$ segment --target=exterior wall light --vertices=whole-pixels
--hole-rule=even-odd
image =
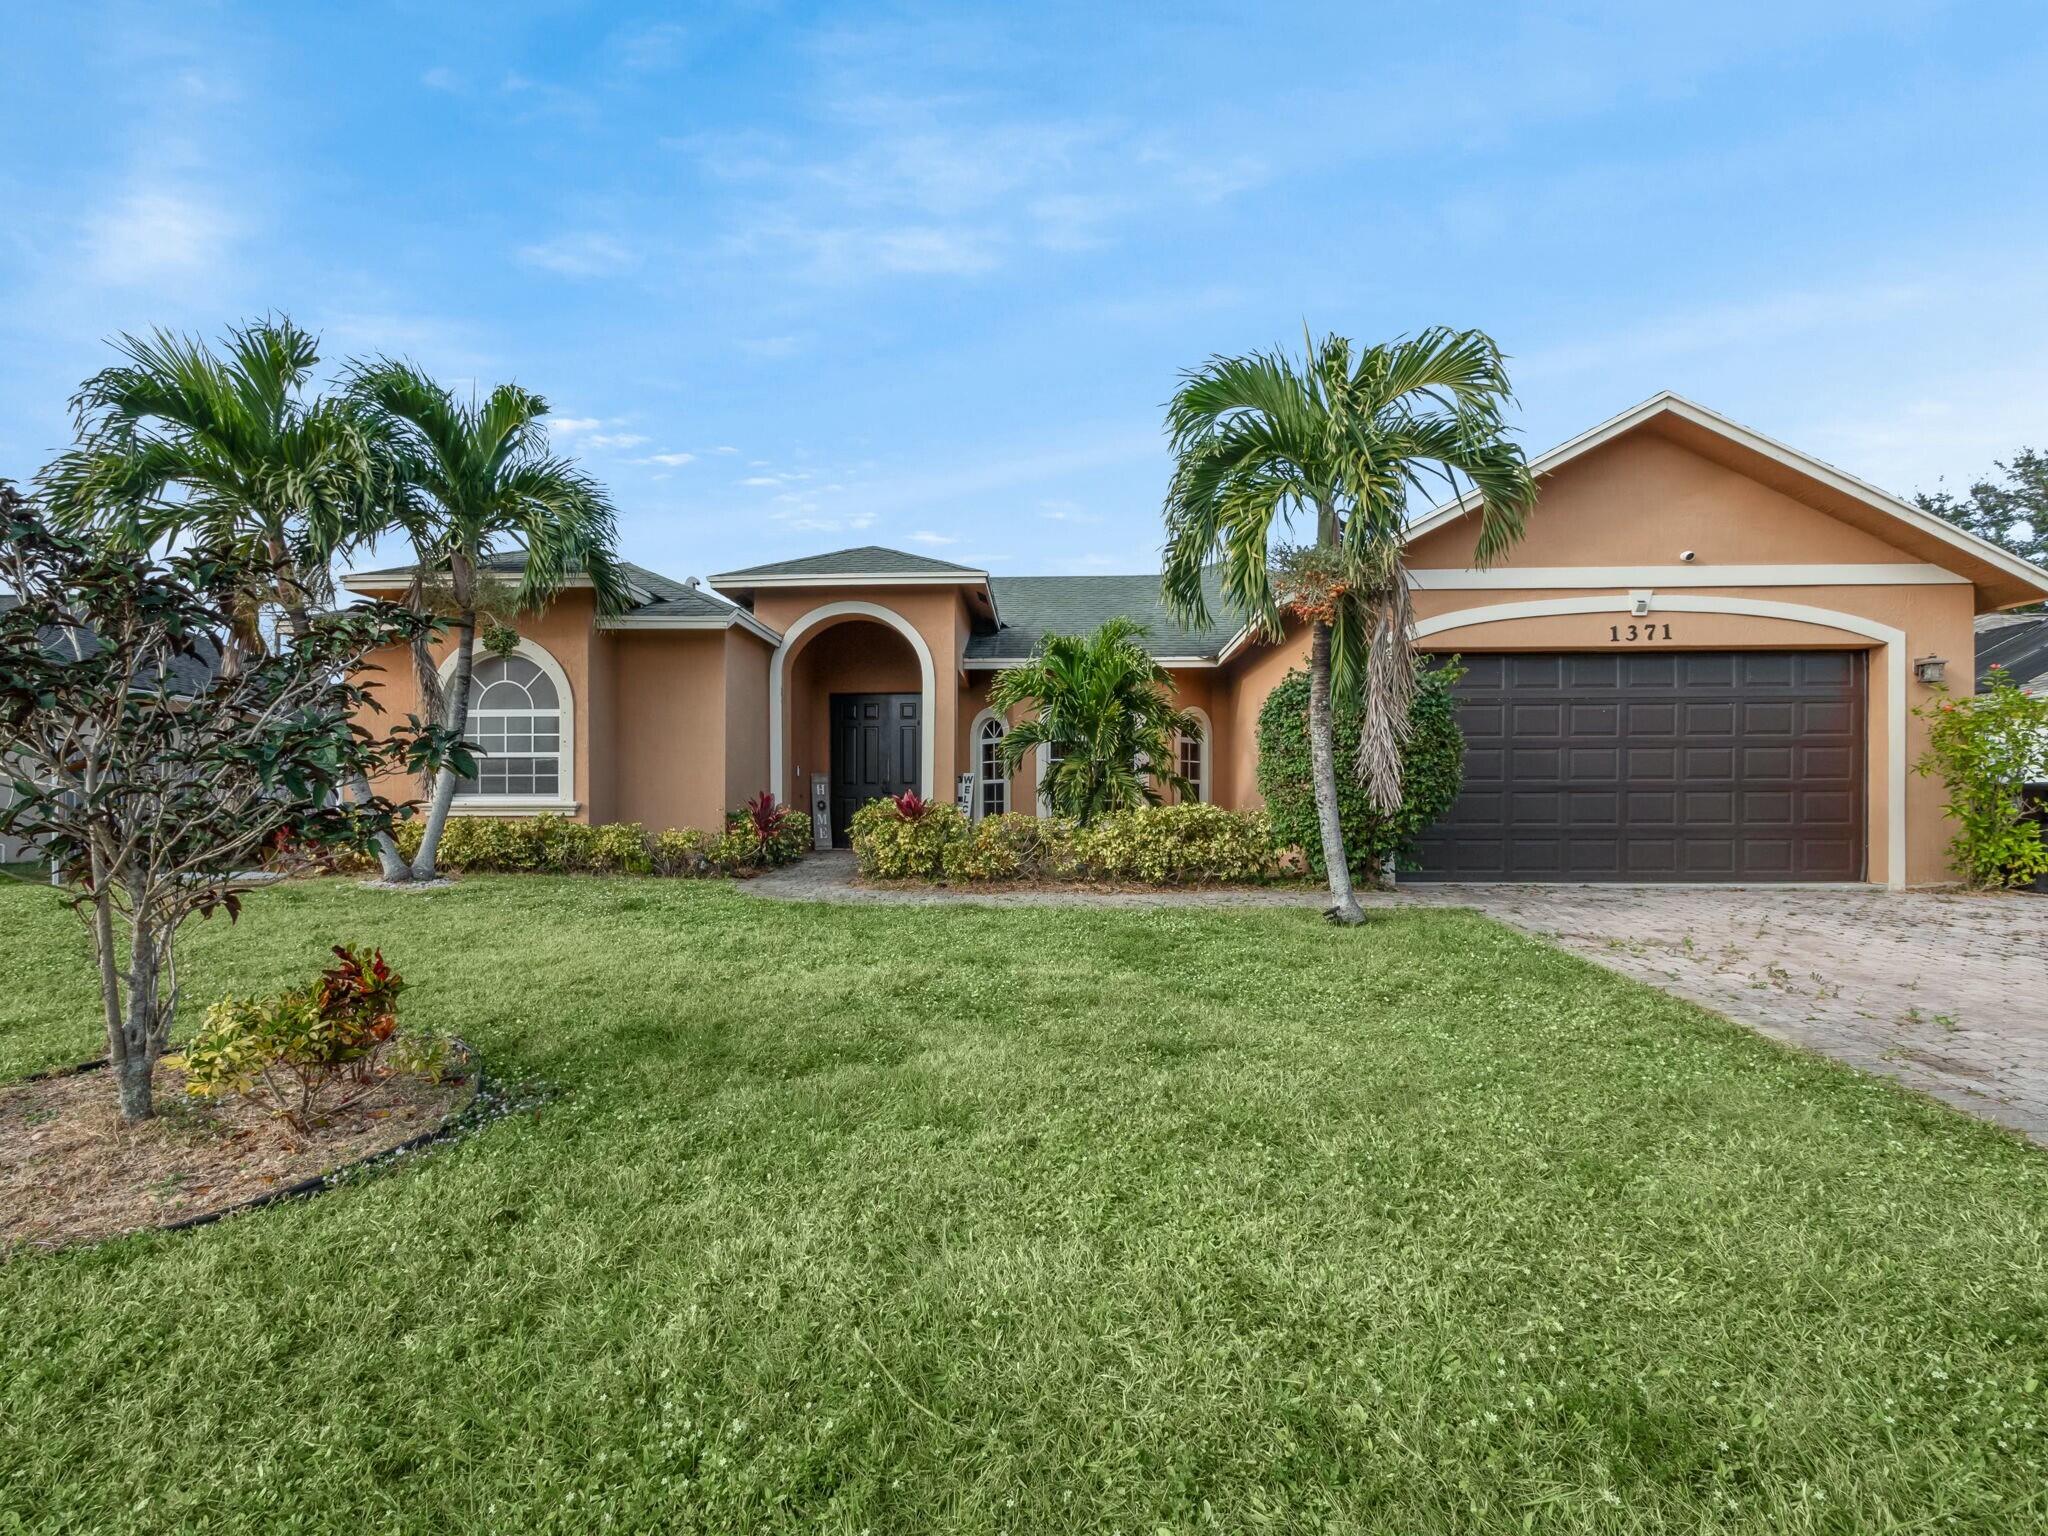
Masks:
[[[1924,684],[1934,685],[1944,682],[1947,660],[1939,656],[1931,655],[1913,660],[1913,669],[1916,680]]]

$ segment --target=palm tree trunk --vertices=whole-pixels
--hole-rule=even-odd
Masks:
[[[404,882],[410,878],[411,872],[390,833],[379,831],[375,837],[382,879],[388,883]],[[286,621],[290,635],[305,634],[310,628],[310,612],[302,597],[294,593],[285,602]],[[357,803],[364,803],[372,798],[373,790],[366,776],[358,774],[348,787],[349,793]]]
[[[425,827],[412,867],[412,878],[423,881],[437,878],[436,852],[452,806],[457,780],[454,769],[445,763],[437,772]],[[475,608],[466,606],[456,624],[457,638],[456,665],[447,696],[447,724],[459,738],[466,732],[477,620]]]
[[[1333,904],[1324,914],[1332,922],[1348,926],[1364,923],[1365,915],[1354,895],[1340,824],[1331,699],[1331,628],[1320,620],[1313,625],[1310,664],[1309,730],[1313,787],[1323,853]]]

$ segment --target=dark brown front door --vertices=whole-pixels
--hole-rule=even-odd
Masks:
[[[1831,881],[1863,878],[1865,835],[1865,661],[1852,651],[1694,652],[1473,654],[1456,692],[1466,742],[1464,788],[1448,815],[1418,840],[1422,869],[1406,878],[1490,881]]]
[[[848,846],[852,814],[869,801],[916,788],[920,781],[921,698],[913,694],[833,694],[830,699],[831,741],[832,830],[834,846]]]

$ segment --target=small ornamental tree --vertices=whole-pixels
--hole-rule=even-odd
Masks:
[[[1465,669],[1455,660],[1418,667],[1401,767],[1403,805],[1392,815],[1383,814],[1352,764],[1365,706],[1358,694],[1349,695],[1334,705],[1333,743],[1337,758],[1337,805],[1345,855],[1351,867],[1368,877],[1410,859],[1415,838],[1448,811],[1462,789],[1463,745],[1451,689]],[[1308,674],[1290,672],[1270,693],[1259,715],[1257,777],[1278,845],[1301,847],[1318,875],[1326,875],[1320,835],[1309,727],[1311,692]]]
[[[1916,708],[1913,714],[1929,721],[1929,750],[1914,767],[1918,775],[1940,774],[1950,795],[1944,810],[1956,825],[1948,850],[1955,869],[1973,886],[1992,888],[2027,885],[2048,872],[2048,849],[2040,823],[2030,818],[2023,800],[2025,786],[2048,779],[2048,699],[2024,692],[2003,668],[1993,667],[1981,692],[1970,698],[1951,698],[1943,688],[1933,702]]]
[[[208,545],[153,560],[98,536],[61,534],[6,484],[0,485],[0,583],[20,600],[0,617],[0,765],[13,799],[0,813],[0,833],[29,841],[55,870],[92,935],[112,1071],[122,1117],[133,1122],[152,1116],[152,1072],[167,1043],[179,999],[174,940],[187,917],[224,911],[233,921],[253,867],[286,874],[311,866],[325,849],[365,850],[402,813],[381,797],[346,801],[341,791],[373,774],[412,771],[445,759],[472,773],[470,756],[448,732],[412,719],[381,738],[352,723],[352,716],[377,709],[370,689],[355,681],[373,650],[407,643],[425,619],[389,605],[364,605],[317,618],[275,651],[249,656],[231,673],[216,666],[221,641],[252,584],[275,576],[251,565],[261,558]]]

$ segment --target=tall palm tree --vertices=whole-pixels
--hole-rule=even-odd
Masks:
[[[1086,824],[1105,813],[1158,802],[1162,783],[1184,793],[1191,787],[1175,770],[1174,736],[1199,729],[1194,716],[1172,705],[1172,678],[1139,643],[1145,629],[1126,618],[1108,620],[1090,636],[1049,635],[1029,663],[1000,673],[990,692],[990,706],[1000,714],[1022,704],[1034,712],[1006,735],[1001,746],[1006,768],[1013,773],[1026,753],[1044,745],[1053,767],[1044,792],[1054,811]]]
[[[1365,690],[1358,768],[1378,809],[1390,813],[1402,804],[1401,757],[1414,681],[1412,618],[1402,549],[1413,496],[1440,489],[1477,498],[1476,565],[1490,564],[1518,540],[1536,491],[1523,454],[1507,433],[1502,413],[1512,397],[1500,349],[1479,330],[1434,329],[1362,350],[1341,336],[1309,341],[1300,362],[1277,350],[1211,360],[1186,372],[1169,406],[1168,426],[1176,462],[1166,502],[1165,598],[1184,621],[1206,622],[1203,566],[1220,557],[1225,595],[1265,636],[1280,637],[1283,608],[1310,622],[1310,739],[1319,827],[1332,893],[1331,920],[1349,925],[1365,921],[1352,887],[1339,821],[1331,717],[1332,694]],[[1298,517],[1312,522],[1312,541],[1276,553],[1274,527],[1290,528]]]
[[[333,558],[379,532],[376,464],[369,437],[351,401],[306,396],[319,356],[318,339],[282,315],[228,330],[219,354],[202,341],[158,329],[147,337],[123,335],[113,344],[123,360],[88,379],[72,400],[78,443],[44,470],[38,482],[59,519],[75,526],[96,524],[139,551],[183,535],[230,548],[264,562],[270,577],[233,607],[221,655],[224,671],[265,650],[264,611],[281,614],[290,633],[304,633],[313,605],[331,600]],[[388,833],[378,835],[379,855],[386,878],[402,877],[407,867]],[[366,800],[371,786],[361,780],[351,790]]]
[[[268,562],[275,579],[238,608],[228,646],[230,659],[263,650],[262,611],[271,605],[302,630],[312,605],[331,598],[331,561],[339,550],[375,531],[371,447],[356,414],[345,399],[308,399],[305,392],[319,358],[318,339],[282,316],[229,330],[218,354],[202,341],[159,330],[146,337],[122,335],[113,344],[123,360],[88,379],[72,400],[78,443],[43,471],[38,482],[58,518],[75,525],[97,523],[140,550],[186,535]]]
[[[616,611],[624,604],[624,586],[613,555],[616,531],[613,507],[601,485],[549,450],[543,397],[507,383],[466,404],[407,362],[379,359],[353,368],[348,393],[368,421],[384,466],[382,481],[389,520],[411,538],[420,572],[446,573],[456,644],[456,665],[443,699],[443,722],[460,737],[467,727],[479,614],[487,602],[488,562],[516,547],[525,558],[515,597],[521,610],[538,609],[574,574],[590,579],[601,611]],[[456,791],[456,770],[445,764],[438,773],[411,876],[423,880],[435,877],[438,844]]]

